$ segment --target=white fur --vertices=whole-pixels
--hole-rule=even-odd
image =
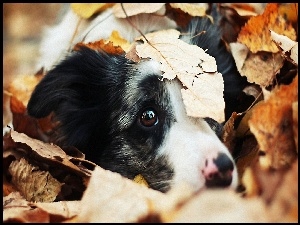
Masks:
[[[209,126],[203,119],[199,118],[198,119],[187,116],[180,92],[181,86],[178,82],[173,81],[168,84],[169,91],[173,108],[174,109],[176,122],[171,127],[159,152],[159,153],[167,156],[174,169],[175,175],[173,182],[173,186],[182,182],[186,182],[193,185],[193,187],[197,190],[203,187],[205,183],[205,179],[201,172],[204,169],[206,160],[214,158],[220,153],[225,153],[228,157],[232,159],[232,157],[223,143],[219,139]],[[235,166],[232,176],[233,176],[231,187],[236,187],[237,183],[237,170]]]

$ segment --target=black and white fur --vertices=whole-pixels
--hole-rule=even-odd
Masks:
[[[232,158],[228,150],[220,140],[216,132],[218,124],[210,118],[194,118],[187,116],[180,92],[182,85],[178,80],[161,80],[162,73],[159,69],[159,62],[149,59],[145,59],[138,63],[133,62],[121,55],[113,55],[100,51],[96,51],[83,46],[80,50],[66,54],[47,74],[35,89],[28,104],[28,115],[39,118],[47,116],[53,111],[61,125],[59,128],[61,145],[70,145],[75,146],[86,154],[86,158],[109,170],[117,172],[131,179],[141,173],[152,188],[165,192],[180,182],[186,182],[190,184],[197,190],[206,187],[237,187],[237,171]],[[213,25],[208,19],[194,18],[188,29],[190,36],[183,36],[182,39],[192,44],[198,45],[204,49],[208,49],[208,53],[216,58],[219,72],[223,73],[225,84],[225,101],[231,105],[241,88],[233,59],[221,42],[221,35],[218,27]],[[101,33],[101,25],[107,35],[116,27],[120,27],[119,32],[129,40],[141,35],[127,23],[126,19],[111,18],[115,23],[105,22],[94,28],[99,34],[92,37],[88,36],[86,42],[98,40],[107,36]],[[142,18],[132,17],[132,22],[139,21],[136,25],[145,33],[158,29],[174,28],[174,23],[157,17],[152,18],[149,14],[143,14]],[[67,22],[65,18],[62,23],[52,30],[58,33],[58,26],[63,32]],[[59,48],[55,54],[59,56],[68,47],[61,41],[63,48]],[[48,60],[44,61],[46,67],[55,61],[50,55]],[[190,38],[199,32],[203,29],[207,30],[205,34]],[[127,35],[124,24],[132,33]],[[45,40],[42,48],[54,48],[54,46],[45,46]],[[52,38],[49,43],[58,37],[51,37],[48,33],[48,38]],[[95,20],[101,21],[101,17],[106,15],[100,15]],[[40,65],[43,61],[44,55],[41,59]]]

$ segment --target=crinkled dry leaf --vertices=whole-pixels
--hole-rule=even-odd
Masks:
[[[296,101],[292,103],[292,110],[293,124],[293,128],[294,138],[296,146],[297,154],[298,152],[298,128],[299,130],[298,123],[298,101]]]
[[[232,8],[241,16],[256,16],[257,14],[256,10],[252,5],[245,3],[229,3],[231,8]]]
[[[120,36],[119,32],[114,30],[109,38],[107,42],[106,40],[106,45],[109,41],[112,42],[114,46],[119,46],[126,52],[128,52],[131,47],[131,44],[125,39]]]
[[[11,82],[9,86],[8,91],[12,96],[16,96],[24,105],[27,105],[28,102],[32,92],[43,76],[42,74],[37,74],[39,75],[22,75],[16,76],[16,78]]]
[[[71,8],[76,14],[85,19],[87,19],[98,13],[103,11],[108,8],[113,6],[115,4],[113,3],[71,3]]]
[[[81,209],[80,205],[81,207],[80,201],[61,201],[57,202],[54,202],[50,203],[40,202],[32,203],[29,205],[36,207],[37,207],[52,215],[59,216],[57,215],[64,217],[59,220],[64,220],[69,219],[75,216],[77,216]]]
[[[90,48],[97,51],[104,51],[111,54],[121,55],[121,54],[125,53],[123,49],[118,45],[114,45],[114,43],[110,41],[106,42],[105,40],[101,39],[101,40],[94,42],[90,42],[86,44],[82,42],[78,43],[74,46],[74,50],[76,51],[82,47],[82,46]]]
[[[298,65],[298,43],[283,35],[280,35],[275,32],[271,30],[271,37],[276,44],[282,51],[284,56],[291,61],[296,65]]]
[[[250,199],[244,199],[231,190],[224,190],[217,189],[213,190],[207,190],[203,192],[200,192],[183,205],[180,207],[170,211],[164,211],[162,218],[163,218],[162,222],[183,223],[198,223],[199,221],[204,222],[218,223],[223,222],[266,222],[270,220],[266,213],[266,209],[264,203],[261,199],[256,198]]]
[[[38,119],[31,117],[27,114],[26,108],[22,102],[18,100],[15,96],[11,96],[10,101],[10,109],[12,113],[12,123],[15,131],[19,132],[20,133],[24,133],[29,136],[36,139],[41,140],[46,142],[47,140],[48,142],[51,137],[50,133],[54,130],[57,123],[53,122],[52,121],[52,114],[44,118]]]
[[[188,13],[190,15],[194,17],[197,16],[202,17],[200,16],[205,16],[206,14],[207,7],[206,3],[173,3],[169,3],[171,7],[177,9],[181,9],[184,13]],[[206,5],[203,5],[204,4]]]
[[[128,17],[143,13],[154,13],[160,10],[166,4],[164,3],[122,3],[125,11]],[[121,3],[117,3],[113,8],[114,16],[118,18],[126,18],[126,16],[122,8]]]
[[[5,197],[3,197],[3,222],[8,223],[49,223],[50,219],[48,213],[43,210],[39,208],[34,207],[30,207],[28,202],[21,196],[19,192],[15,192]]]
[[[277,168],[283,168],[289,166],[297,157],[295,146],[293,131],[292,103],[298,101],[298,74],[290,85],[282,85],[272,91],[268,100],[263,102],[254,109],[251,117],[249,120],[249,126],[251,131],[255,136],[259,144],[260,149],[266,153],[266,157],[271,163],[268,167]]]
[[[190,45],[183,41],[178,39],[180,33],[176,30],[170,29],[151,33],[146,35],[147,40],[143,37],[138,38],[137,40],[143,40],[144,43],[136,46],[137,55],[143,58],[151,58],[161,63],[161,71],[163,71],[163,78],[174,79],[177,75],[177,77],[187,89],[183,89],[182,92],[188,116],[201,117],[209,117],[219,122],[224,122],[224,113],[225,103],[223,98],[224,82],[221,74],[217,72],[217,68],[215,59],[209,55],[202,49],[195,45]]]
[[[121,176],[121,175],[101,168],[97,166],[93,172],[88,186],[81,200],[81,209],[75,222],[135,222],[138,218],[150,213],[151,207],[151,202],[157,201],[158,202],[166,200],[166,196],[162,193],[146,187]]]
[[[84,166],[86,163],[88,166],[88,168],[92,168],[96,165],[95,164],[86,160],[77,158],[73,158],[73,157],[68,155],[58,146],[53,144],[45,143],[41,141],[34,139],[33,139],[22,133],[19,133],[15,131],[11,130],[11,136],[15,143],[16,142],[22,143],[30,147],[32,151],[36,153],[38,156],[43,158],[47,160],[49,160],[68,167],[68,169],[84,177],[88,176],[89,178],[91,171],[85,167]]]
[[[229,119],[226,122],[223,127],[222,136],[222,140],[225,145],[229,150],[232,154],[233,152],[235,143],[234,142],[234,141],[236,137],[236,132],[234,128],[234,124],[235,120],[240,116],[235,112],[233,112]]]
[[[278,3],[268,3],[263,14],[250,18],[246,24],[241,30],[238,37],[238,42],[245,44],[249,49],[252,53],[256,53],[260,51],[264,51],[268,52],[277,53],[278,49],[276,45],[272,42],[269,30],[272,30],[279,34],[285,35],[286,36],[293,40],[296,40],[296,33],[294,29],[291,24],[288,24],[286,20],[278,13]]]
[[[55,200],[61,189],[62,184],[54,178],[52,176],[49,172],[40,170],[39,168],[30,164],[23,158],[22,159],[13,161],[9,167],[9,171],[12,177],[12,182],[18,189],[22,194],[28,201],[51,202]]]
[[[135,182],[139,184],[144,185],[147,187],[149,187],[149,186],[145,178],[140,174],[139,174],[135,176],[133,180]]]
[[[283,15],[288,21],[293,22],[298,22],[298,3],[294,2],[295,3],[290,3],[280,4],[279,9],[278,7],[279,14]]]
[[[208,117],[213,119],[220,123],[225,121],[225,116],[224,112],[225,104],[223,97],[224,86],[222,74],[218,73],[213,75],[211,74],[205,73],[198,76],[196,76],[193,82],[188,85],[188,89],[181,89],[182,96],[184,104],[185,104],[186,108],[187,115],[194,117],[204,117],[202,118]],[[180,80],[187,84],[185,77],[181,76]]]
[[[246,76],[248,81],[251,83],[255,83],[263,87],[270,85],[273,81],[276,75],[280,70],[283,65],[284,60],[280,53],[260,52],[254,54],[254,53],[249,52],[248,48],[244,44],[238,43],[230,43],[231,51],[236,63],[238,70],[242,76]]]

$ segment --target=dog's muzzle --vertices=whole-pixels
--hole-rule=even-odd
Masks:
[[[227,155],[223,153],[219,153],[217,157],[215,158],[211,158],[206,160],[205,164],[205,168],[202,171],[203,176],[204,174],[205,179],[205,183],[206,187],[226,187],[232,184],[232,176],[234,168],[234,165],[232,161]]]

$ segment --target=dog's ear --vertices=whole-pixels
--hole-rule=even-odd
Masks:
[[[82,146],[91,141],[88,133],[99,132],[105,132],[105,125],[109,116],[111,101],[116,105],[118,100],[116,96],[120,96],[121,89],[120,85],[124,85],[126,76],[121,76],[122,74],[127,73],[128,61],[123,55],[114,55],[84,47],[81,48],[73,52],[64,60],[47,73],[34,90],[27,106],[28,115],[38,118],[45,117],[53,111],[56,117],[61,123],[61,129],[67,138],[67,144],[74,145],[81,142]],[[97,134],[94,133],[95,136],[101,136],[101,133]],[[84,137],[86,140],[79,139]]]
[[[48,115],[53,111],[58,111],[61,105],[67,102],[75,106],[79,104],[87,105],[98,98],[101,98],[100,93],[103,95],[108,86],[113,86],[120,81],[118,81],[122,69],[119,65],[126,64],[126,59],[122,56],[110,55],[106,53],[93,50],[86,47],[80,47],[80,49],[71,53],[66,59],[61,62],[51,70],[50,70],[36,87],[32,94],[27,106],[28,114],[31,116],[38,118],[44,117]]]

